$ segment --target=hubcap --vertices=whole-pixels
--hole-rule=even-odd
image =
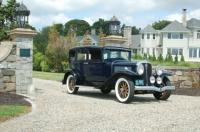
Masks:
[[[128,96],[129,90],[128,85],[125,81],[121,81],[118,86],[119,94],[121,98],[126,98]]]
[[[75,80],[72,78],[70,78],[69,81],[69,88],[72,92],[75,88]]]

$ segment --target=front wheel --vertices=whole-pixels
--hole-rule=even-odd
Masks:
[[[72,94],[76,94],[78,91],[78,87],[76,87],[76,82],[75,78],[71,73],[67,78],[66,85],[67,89],[67,93]]]
[[[171,91],[165,90],[167,91],[159,92],[155,92],[153,93],[154,97],[158,100],[166,100],[170,97],[171,93]],[[171,84],[169,80],[165,80],[165,82],[163,82],[163,86],[171,86]]]
[[[134,89],[133,82],[126,78],[122,77],[123,78],[119,78],[116,82],[115,87],[116,96],[119,102],[124,103],[129,103],[134,95]]]

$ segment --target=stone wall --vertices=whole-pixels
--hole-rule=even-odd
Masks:
[[[16,45],[14,43],[10,42],[2,42],[4,43],[0,43],[0,75],[0,92],[11,91],[15,91],[16,89],[16,71],[15,73],[16,65]]]
[[[170,78],[170,79],[172,82],[176,87],[177,88],[200,88],[200,68],[196,68],[198,69],[168,69],[170,72],[171,70],[174,75],[171,77]]]

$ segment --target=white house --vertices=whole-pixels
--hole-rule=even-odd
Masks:
[[[188,21],[186,21],[187,16],[186,15],[186,9],[183,9],[182,24],[177,21],[175,21],[170,24],[163,29],[161,30],[156,30],[150,25],[149,25],[142,30],[140,32],[140,47],[138,48],[134,47],[132,48],[139,49],[141,50],[136,50],[143,54],[146,53],[152,55],[153,55],[154,52],[157,57],[159,54],[163,54],[163,57],[166,57],[167,53],[169,53],[169,52],[174,56],[178,55],[179,59],[181,55],[183,55],[186,61],[199,62],[200,62],[200,20],[193,18]]]

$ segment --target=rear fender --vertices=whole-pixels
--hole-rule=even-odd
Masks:
[[[75,74],[72,70],[68,70],[65,74],[63,80],[62,79],[62,84],[66,84],[67,78],[70,74],[76,75]]]

